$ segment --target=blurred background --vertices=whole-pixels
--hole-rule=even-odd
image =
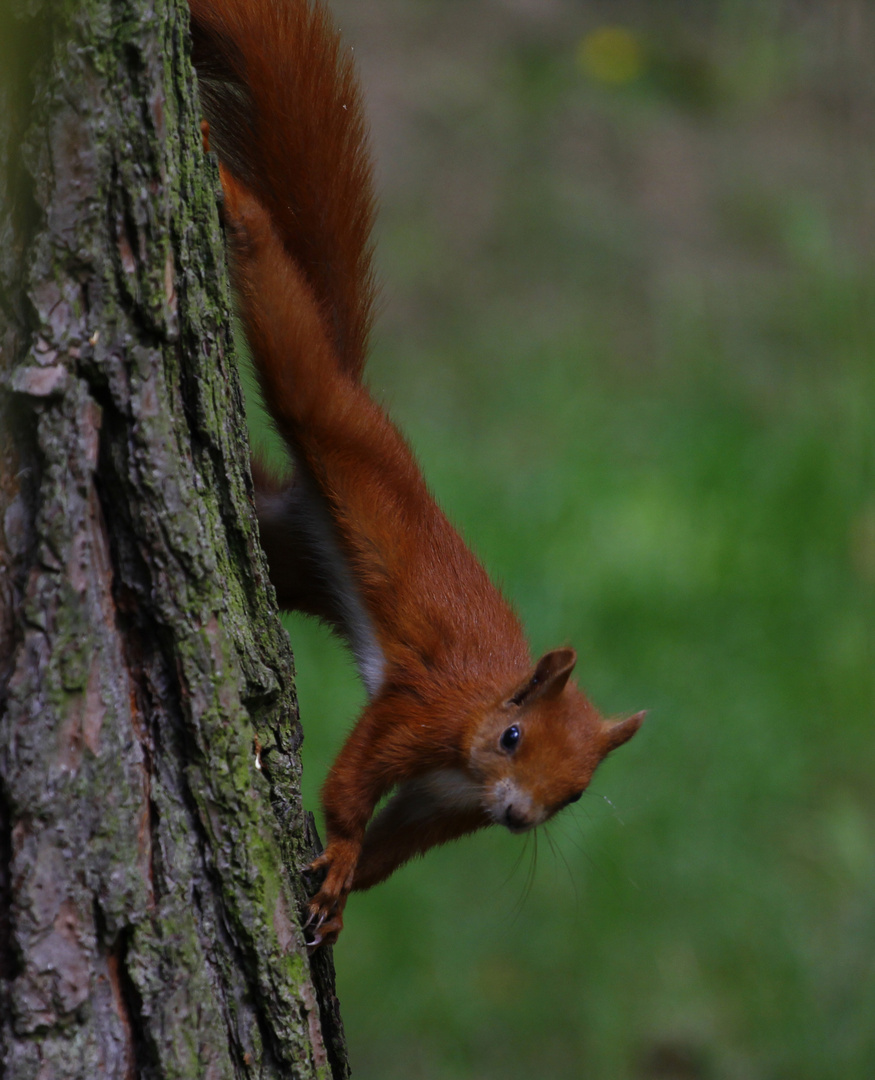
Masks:
[[[810,1078],[875,1078],[875,438],[873,434],[875,233],[875,6],[867,2],[582,2],[539,0],[331,0],[359,62],[370,114],[382,207],[376,236],[383,298],[369,380],[413,443],[434,492],[522,613],[537,652],[569,642],[579,651],[578,679],[607,715],[649,708],[646,728],[602,767],[585,797],[534,838],[491,831],[436,852],[350,904],[335,961],[354,1074],[360,1080]],[[304,725],[306,804],[315,809],[321,781],[363,699],[351,662],[324,631],[290,619]]]

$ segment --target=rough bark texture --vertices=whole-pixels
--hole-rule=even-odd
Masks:
[[[328,954],[308,960],[298,920],[304,889],[298,870],[311,856],[311,833],[298,796],[300,732],[293,695],[291,657],[269,588],[252,510],[242,403],[233,356],[215,171],[201,152],[195,86],[188,59],[187,12],[179,0],[30,0],[12,26],[4,26],[0,240],[3,334],[0,434],[0,1078],[342,1077],[348,1074]]]

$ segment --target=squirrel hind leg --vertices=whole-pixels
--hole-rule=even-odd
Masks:
[[[323,500],[301,467],[284,486],[257,464],[252,474],[256,485],[256,507],[262,546],[267,557],[271,582],[274,586],[281,609],[299,611],[319,618],[347,643],[353,654],[369,696],[373,698],[382,684],[386,662],[370,618],[358,592],[356,582],[341,548]]]
[[[297,470],[291,483],[282,488],[267,486],[257,489],[256,502],[262,545],[267,555],[271,578],[281,607],[286,610],[298,610],[317,617],[327,624],[350,648],[369,696],[372,700],[379,691],[385,675],[386,661],[371,618],[360,594],[358,584],[340,542],[325,500],[302,465]]]
[[[253,478],[256,490],[256,509],[262,546],[267,557],[270,579],[276,591],[278,604],[282,610],[295,610],[317,617],[339,630],[340,617],[333,599],[331,584],[321,570],[318,552],[314,547],[308,521],[306,502],[300,481],[296,476],[283,484],[265,470],[262,464],[253,461]]]

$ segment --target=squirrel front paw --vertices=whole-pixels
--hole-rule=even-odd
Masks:
[[[322,945],[335,943],[343,925],[342,913],[352,884],[361,845],[350,841],[333,841],[317,859],[307,868],[308,873],[325,870],[325,876],[318,890],[311,898],[308,906],[310,914],[304,925],[305,933],[309,934],[306,944],[312,950]]]

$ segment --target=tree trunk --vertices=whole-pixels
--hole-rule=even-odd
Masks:
[[[241,396],[234,358],[215,169],[201,152],[195,84],[188,57],[187,11],[179,0],[29,0],[12,26],[3,26],[0,263],[3,317],[0,434],[0,1078],[345,1077],[348,1073],[328,950],[307,958],[298,918],[305,893],[299,870],[312,856],[312,827],[300,804],[297,720],[291,657],[257,540]]]

